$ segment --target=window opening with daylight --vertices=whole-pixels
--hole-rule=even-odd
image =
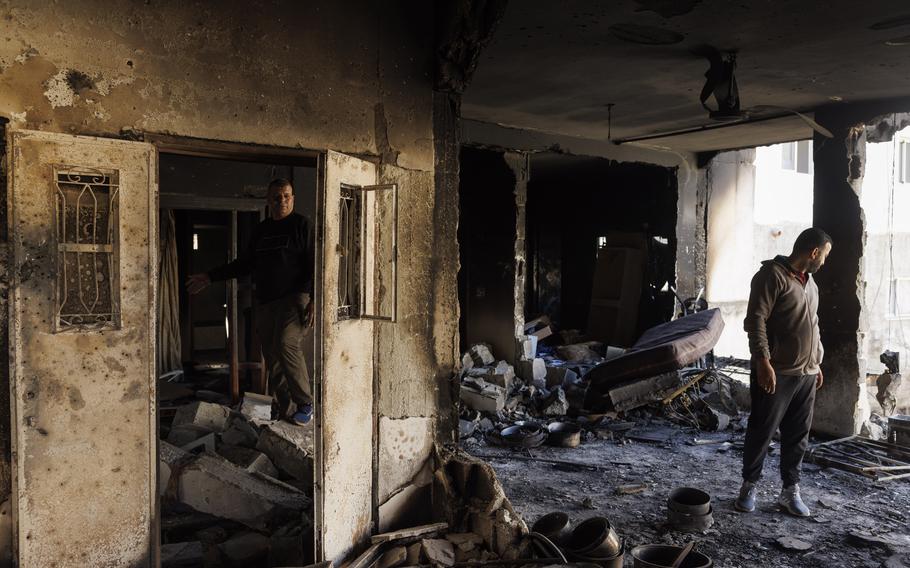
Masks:
[[[814,169],[814,163],[812,155],[812,140],[803,140],[800,141],[781,144],[781,165],[782,169],[806,174],[813,173]]]

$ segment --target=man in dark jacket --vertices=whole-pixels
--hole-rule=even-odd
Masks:
[[[294,211],[293,187],[287,179],[275,179],[268,186],[269,217],[254,229],[249,245],[234,261],[205,273],[191,275],[187,282],[188,292],[195,294],[204,289],[212,282],[252,274],[258,303],[257,326],[268,371],[270,388],[276,397],[280,417],[300,425],[308,423],[312,416],[312,393],[301,344],[305,328],[313,324],[312,301],[314,263],[312,233],[308,220]]]
[[[802,501],[799,490],[800,466],[806,449],[812,420],[815,391],[822,386],[823,376],[820,366],[823,356],[817,316],[818,289],[811,275],[822,267],[832,247],[832,240],[823,230],[811,228],[802,232],[797,238],[790,256],[780,256],[764,262],[753,278],[744,328],[748,335],[752,358],[751,391],[752,406],[746,435],[743,462],[743,484],[734,507],[746,513],[755,509],[756,486],[771,439],[779,427],[781,448],[780,467],[783,486],[778,502],[782,509],[796,516],[810,516],[810,511]]]

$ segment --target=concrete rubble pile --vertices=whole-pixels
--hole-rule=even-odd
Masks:
[[[490,465],[457,449],[439,448],[428,462],[432,503],[426,503],[425,509],[432,511],[432,518],[425,524],[395,528],[373,536],[369,547],[342,568],[395,568],[401,566],[422,566],[451,567],[457,564],[507,562],[526,556],[528,527],[513,508]]]
[[[585,339],[577,330],[557,331],[549,318],[541,317],[525,325],[525,335],[520,338],[516,367],[497,358],[488,344],[475,344],[463,355],[460,377],[460,398],[462,406],[460,436],[466,448],[485,441],[512,446],[533,447],[547,441],[554,428],[563,431],[571,427],[580,429],[582,438],[607,431],[606,422],[657,414],[700,430],[715,431],[744,428],[744,411],[748,411],[750,402],[747,381],[731,378],[701,358],[693,365],[648,376],[619,380],[591,397],[592,370],[601,370],[606,363],[622,357],[628,350]],[[553,445],[566,445],[564,438],[559,437]],[[587,407],[593,399],[597,407]]]
[[[169,426],[164,421],[159,451],[159,469],[162,517],[162,567],[201,566],[303,566],[312,554],[312,530],[313,440],[312,426],[304,427],[269,420],[271,403],[269,397],[247,394],[238,411],[217,403],[198,400],[178,407]]]

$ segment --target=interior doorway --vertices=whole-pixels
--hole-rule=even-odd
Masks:
[[[288,179],[293,187],[294,213],[307,217],[311,231],[318,219],[316,158],[271,158],[159,149],[159,200],[158,389],[158,407],[161,462],[159,477],[162,567],[198,556],[210,565],[278,566],[311,564],[314,559],[314,421],[302,427],[276,418],[269,400],[270,391],[259,328],[263,310],[256,298],[255,284],[250,276],[214,282],[195,296],[186,291],[189,275],[207,272],[244,254],[259,223],[270,216],[265,193],[272,179]],[[312,324],[304,332],[300,345],[313,392],[315,337]],[[321,280],[313,261],[314,291]],[[185,469],[193,469],[190,480]]]

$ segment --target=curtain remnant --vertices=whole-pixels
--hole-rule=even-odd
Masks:
[[[174,212],[169,209],[161,212],[160,235],[159,295],[158,308],[158,376],[177,370],[182,370],[180,325],[179,316],[179,295],[178,256]]]

